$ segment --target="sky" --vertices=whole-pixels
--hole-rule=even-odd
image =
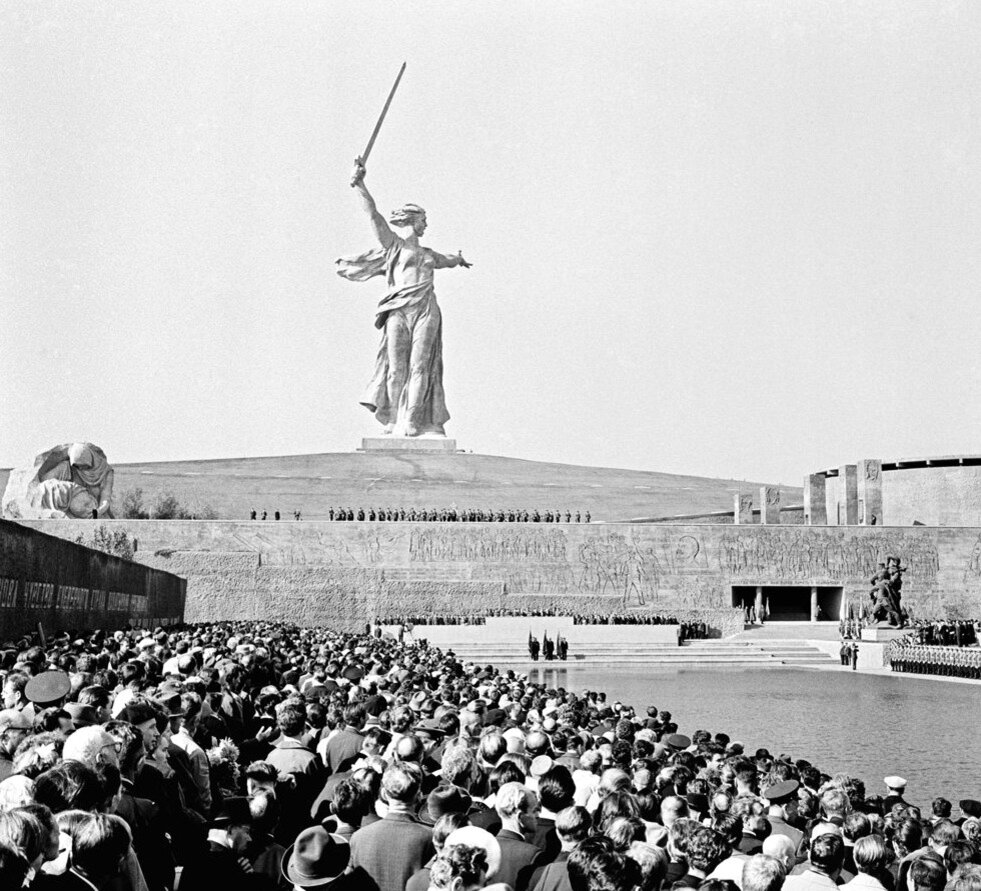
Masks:
[[[380,428],[358,400],[371,375],[379,335],[372,323],[384,280],[351,283],[335,275],[334,259],[372,248],[372,236],[348,179],[402,61],[408,67],[367,166],[367,183],[383,211],[414,201],[429,212],[425,243],[447,254],[461,249],[474,268],[439,270],[435,288],[442,311],[448,432],[467,451],[539,460],[798,484],[806,473],[866,458],[981,453],[978,329],[981,228],[981,4],[974,2],[677,2],[112,2],[8,1],[0,6],[0,466],[18,466],[53,444],[84,439],[102,446],[112,463],[348,451]]]

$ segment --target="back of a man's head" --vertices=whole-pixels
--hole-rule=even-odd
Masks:
[[[424,754],[424,749],[421,740],[416,735],[408,734],[401,737],[396,744],[395,753],[397,760],[404,762],[416,763],[420,763]]]
[[[792,840],[787,836],[780,834],[772,834],[763,841],[762,848],[762,853],[780,862],[788,874],[796,862],[796,848]]]
[[[744,862],[742,874],[742,891],[780,891],[785,879],[786,871],[781,861],[774,857],[763,854],[756,854]]]
[[[576,788],[570,772],[564,765],[556,764],[539,778],[538,793],[543,807],[551,812],[556,813],[572,805],[574,801]]]
[[[104,797],[103,787],[95,771],[78,761],[65,761],[37,776],[35,783],[35,802],[46,806],[55,814],[68,810],[76,809],[93,811],[102,806]]]
[[[481,761],[487,765],[493,766],[497,764],[500,760],[508,751],[508,747],[506,739],[499,732],[492,732],[482,737],[478,747],[478,755]]]
[[[959,839],[961,834],[958,826],[949,820],[940,820],[934,826],[930,834],[930,846],[942,854],[946,847]]]
[[[566,844],[577,844],[589,836],[592,830],[593,822],[589,813],[584,807],[572,806],[562,810],[556,815],[555,828],[560,841]]]
[[[811,864],[830,874],[840,869],[844,859],[844,844],[840,835],[828,833],[819,836],[812,840],[809,857]]]
[[[908,884],[910,891],[943,891],[947,880],[947,874],[946,869],[942,862],[934,856],[924,856],[916,859],[911,866],[908,877]]]
[[[853,856],[858,872],[867,874],[876,875],[888,864],[890,854],[889,849],[885,841],[881,836],[870,834],[856,840],[853,851]]]
[[[668,796],[663,799],[660,812],[662,824],[669,827],[675,822],[680,819],[688,817],[689,812],[687,802],[679,796]]]
[[[121,821],[102,814],[92,814],[73,828],[72,862],[74,866],[92,879],[104,881],[118,875],[122,861],[126,854],[129,846],[129,835]],[[102,887],[100,881],[94,882]]]
[[[529,795],[529,790],[521,784],[516,782],[505,783],[499,790],[495,800],[495,807],[499,815],[503,818],[509,818],[527,812],[530,806]]]
[[[420,769],[416,765],[397,762],[386,768],[382,778],[382,790],[388,802],[410,805],[415,801],[420,790],[422,778]]]
[[[871,823],[868,818],[864,814],[853,812],[846,817],[843,826],[843,833],[844,837],[847,841],[854,842],[871,834],[872,830]]]
[[[93,769],[98,765],[104,747],[114,747],[115,741],[105,731],[101,726],[94,725],[77,729],[66,739],[63,751],[63,759],[67,761],[71,760],[80,762]]]
[[[604,836],[591,836],[578,845],[570,855],[568,861],[568,874],[572,891],[633,891],[641,880],[640,868],[635,861],[613,851],[612,843]]]

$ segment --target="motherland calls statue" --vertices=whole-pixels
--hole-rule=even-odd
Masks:
[[[36,456],[31,466],[12,470],[0,505],[4,517],[15,519],[69,519],[112,518],[111,504],[114,473],[102,449],[90,443],[75,442],[56,446]]]
[[[338,274],[352,281],[364,281],[375,276],[385,275],[388,288],[377,309],[375,325],[382,333],[374,374],[361,401],[383,426],[385,434],[398,434],[412,437],[426,434],[445,436],[444,425],[449,418],[443,388],[442,321],[434,290],[434,270],[442,268],[471,267],[461,254],[445,255],[420,245],[419,240],[427,226],[426,213],[419,205],[407,204],[393,212],[387,222],[377,210],[374,200],[365,185],[365,167],[357,163],[352,178],[352,185],[357,189],[380,247],[361,255],[337,260]]]

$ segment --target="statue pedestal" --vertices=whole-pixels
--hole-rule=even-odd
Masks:
[[[871,642],[886,643],[909,634],[909,629],[900,629],[887,626],[885,627],[871,627],[863,628],[861,632],[861,640]]]
[[[457,452],[456,440],[444,437],[428,436],[423,435],[418,437],[391,436],[369,437],[363,438],[360,451],[369,452],[382,451],[391,452],[407,451],[452,454]]]

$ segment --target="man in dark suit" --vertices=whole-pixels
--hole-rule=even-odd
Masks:
[[[552,862],[559,853],[561,846],[555,827],[555,820],[558,813],[574,804],[576,788],[570,772],[564,765],[553,764],[539,779],[538,790],[542,810],[537,819],[536,831],[532,841],[543,853],[542,863]]]
[[[404,891],[407,880],[434,855],[431,830],[416,819],[415,812],[423,779],[421,769],[415,764],[395,763],[386,769],[382,779],[382,796],[389,810],[383,819],[357,830],[351,838],[351,861],[354,866],[363,868],[377,883],[381,891]]]
[[[364,738],[363,730],[366,719],[365,707],[358,702],[347,706],[344,711],[344,717],[345,727],[331,738],[326,745],[324,761],[329,773],[334,773],[340,770],[343,763],[357,757],[362,749]]]
[[[219,889],[241,889],[245,891],[272,891],[274,884],[267,876],[254,873],[244,854],[251,839],[251,825],[252,819],[248,800],[244,797],[229,797],[218,807],[211,821],[208,836],[208,852],[197,862],[189,864],[184,868],[180,882],[181,891],[215,891]]]
[[[562,849],[552,862],[537,868],[532,875],[528,885],[529,891],[572,891],[567,863],[570,852],[582,841],[589,836],[592,830],[592,820],[585,808],[573,806],[563,810],[556,816],[555,829]]]
[[[307,816],[314,801],[321,789],[323,772],[320,759],[300,741],[306,726],[306,712],[302,705],[292,700],[287,700],[276,707],[276,719],[281,734],[266,760],[278,770],[281,779],[292,778],[292,786],[282,788],[282,818],[276,833],[277,839],[284,844],[290,843],[307,824]]]
[[[512,782],[503,785],[496,795],[495,808],[503,826],[496,836],[501,848],[501,865],[494,879],[498,882],[508,884],[516,891],[525,891],[529,887],[530,879],[542,856],[540,850],[525,838],[534,836],[539,808],[538,797],[520,783]]]

